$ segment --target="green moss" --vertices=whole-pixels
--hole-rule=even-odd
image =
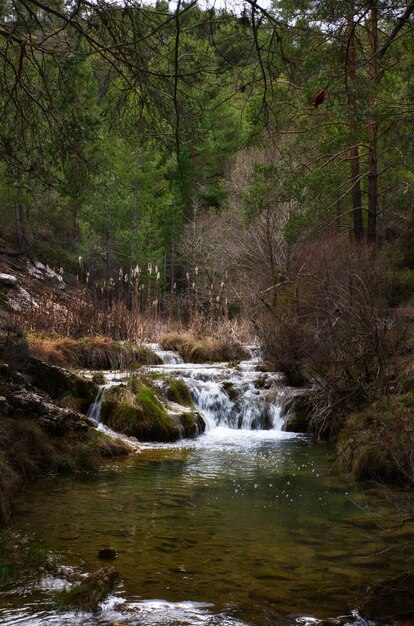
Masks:
[[[157,397],[153,389],[148,387],[144,387],[136,393],[136,401],[141,405],[143,410],[147,416],[160,419],[166,416],[166,411],[165,409]]]
[[[108,390],[104,397],[101,410],[101,419],[114,430],[136,438],[142,441],[156,441],[167,442],[174,441],[180,438],[180,432],[179,427],[173,416],[168,413],[156,395],[154,390],[146,385],[142,381],[136,380],[132,383],[135,390],[138,386],[138,391],[134,392],[130,386],[122,385],[114,387]]]
[[[166,394],[168,399],[172,402],[191,408],[193,408],[193,401],[188,387],[185,382],[179,379],[175,378],[168,378],[167,383]]]
[[[187,411],[180,414],[178,418],[184,431],[184,438],[194,438],[201,434],[205,431],[205,422],[201,414],[196,411]]]

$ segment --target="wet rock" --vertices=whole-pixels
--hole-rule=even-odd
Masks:
[[[360,612],[363,616],[373,620],[393,620],[398,618],[414,616],[414,572],[406,572],[399,576],[386,579],[370,588],[362,599],[360,606]]]
[[[47,394],[33,391],[23,386],[16,386],[16,384],[7,397],[7,403],[10,405],[9,414],[11,411],[16,418],[37,419],[47,431],[56,434],[62,434],[72,430],[76,431],[85,430],[90,426],[94,426],[93,422],[84,416],[74,411],[57,406]]]
[[[311,409],[309,399],[309,395],[301,393],[302,394],[296,394],[290,397],[286,402],[284,408],[284,413],[285,419],[283,429],[288,432],[303,433],[309,432],[310,426],[310,413]]]
[[[234,387],[234,386],[233,382],[229,381],[224,381],[221,386],[223,390],[227,395],[232,402],[235,402],[238,398],[239,393],[238,392]]]
[[[82,578],[81,582],[72,586],[70,589],[66,589],[58,593],[56,598],[59,605],[66,608],[69,607],[79,610],[92,611],[96,610],[101,602],[118,586],[121,580],[119,573],[113,568],[103,568]]]
[[[98,555],[99,558],[105,560],[111,560],[116,559],[117,555],[116,551],[112,548],[104,548],[99,550]]]
[[[183,436],[186,438],[194,438],[204,433],[206,427],[205,420],[199,412],[195,411],[185,411],[177,416],[183,430]]]
[[[18,281],[16,277],[12,275],[3,273],[0,273],[0,284],[9,287],[17,287],[18,285]]]

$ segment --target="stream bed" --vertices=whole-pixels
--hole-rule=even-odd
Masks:
[[[53,589],[64,583],[56,579],[28,582],[20,588],[7,588],[0,591],[0,623],[5,626],[18,624],[34,626],[103,626],[114,624],[178,626],[264,626],[273,624],[312,623],[312,618],[322,619],[349,613],[349,621],[367,623],[354,612],[366,587],[413,564],[413,556],[403,548],[414,535],[407,526],[397,535],[383,532],[393,524],[394,508],[381,491],[344,480],[332,465],[332,449],[307,437],[283,432],[274,410],[272,429],[230,427],[222,418],[213,420],[223,412],[216,396],[213,408],[203,406],[209,417],[207,432],[194,440],[184,440],[168,445],[146,445],[136,457],[109,463],[96,476],[82,480],[71,477],[45,479],[28,487],[14,520],[14,528],[33,533],[58,556],[61,563],[90,573],[103,565],[97,555],[101,548],[112,547],[118,555],[114,563],[123,580],[121,588],[102,605],[98,613],[59,613],[53,601]],[[196,381],[203,380],[212,387],[212,376],[195,376]]]

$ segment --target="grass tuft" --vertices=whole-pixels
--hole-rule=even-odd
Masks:
[[[51,337],[41,334],[30,333],[28,336],[29,348],[32,355],[64,368],[65,367],[95,369],[125,369],[145,364],[158,364],[162,361],[148,346],[124,342],[117,342],[105,337],[88,337],[80,339],[76,339],[57,337]]]
[[[247,358],[247,353],[237,341],[229,338],[220,339],[212,337],[205,337],[201,339],[189,332],[183,332],[181,333],[171,333],[162,335],[160,339],[160,344],[163,349],[168,350],[172,350],[178,352],[184,361],[193,363],[238,361]]]

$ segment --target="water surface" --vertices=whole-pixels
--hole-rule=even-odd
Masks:
[[[109,464],[96,477],[85,480],[70,478],[53,478],[29,486],[14,522],[17,528],[34,532],[46,545],[60,554],[60,562],[91,572],[103,565],[97,556],[99,548],[112,546],[118,554],[115,564],[125,582],[97,615],[73,614],[59,615],[50,600],[50,580],[40,592],[37,586],[3,591],[0,597],[0,624],[83,625],[120,623],[145,625],[246,624],[250,625],[287,624],[302,616],[328,617],[346,613],[357,607],[359,594],[372,583],[412,564],[413,558],[401,548],[408,538],[383,534],[393,512],[384,495],[340,479],[333,466],[330,447],[276,430],[250,431],[218,427],[194,441],[184,441],[171,446],[148,447],[132,459]]]

